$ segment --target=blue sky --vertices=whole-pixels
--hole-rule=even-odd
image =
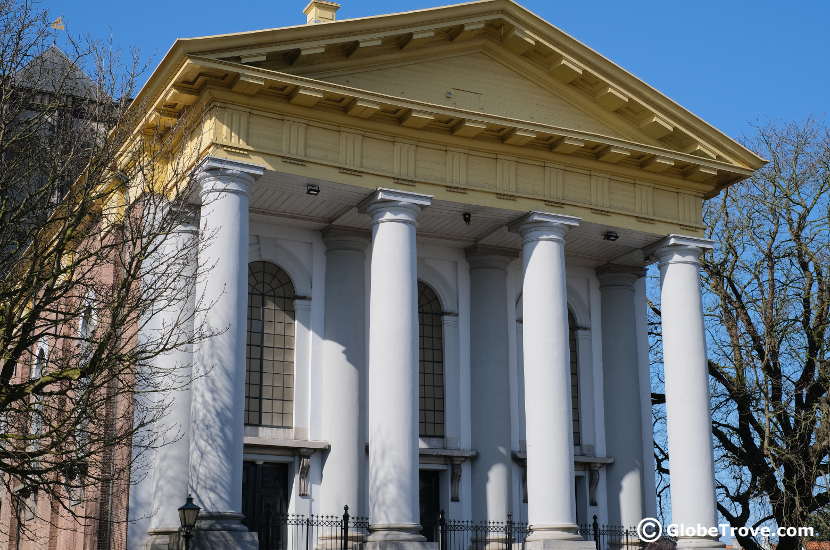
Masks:
[[[830,3],[825,0],[799,0],[792,2],[764,0],[697,0],[693,2],[670,0],[597,0],[590,2],[523,0],[522,5],[592,47],[728,134],[738,138],[752,134],[752,125],[769,121],[801,120],[811,115],[827,120],[830,109],[830,31]],[[41,5],[54,16],[63,16],[70,32],[111,39],[121,48],[137,47],[154,66],[177,37],[198,36],[292,25],[305,22],[301,11],[307,0],[167,0],[146,0],[139,2],[91,0],[42,0]],[[340,19],[430,7],[452,3],[445,0],[390,0],[383,2],[360,0],[341,0]]]

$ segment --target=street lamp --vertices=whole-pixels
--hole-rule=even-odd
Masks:
[[[185,550],[190,550],[190,540],[193,535],[193,531],[200,511],[200,507],[194,504],[192,496],[188,495],[186,502],[184,505],[178,508],[182,534],[185,542]]]

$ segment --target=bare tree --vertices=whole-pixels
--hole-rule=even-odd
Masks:
[[[138,117],[146,116],[142,106],[129,104],[142,68],[132,55],[124,63],[110,45],[89,39],[78,40],[52,27],[50,17],[26,0],[0,0],[0,351],[0,474],[15,511],[11,536],[22,536],[35,520],[56,526],[68,516],[79,526],[92,526],[101,541],[111,536],[113,523],[124,519],[111,513],[124,498],[143,451],[165,444],[177,436],[175,428],[154,429],[162,420],[175,390],[190,382],[188,365],[163,365],[156,359],[208,336],[200,326],[193,327],[194,310],[159,325],[156,313],[194,299],[198,312],[205,304],[181,289],[194,287],[189,266],[200,245],[171,249],[169,238],[188,214],[188,155],[170,154],[188,128],[188,116],[172,127],[157,126],[157,131],[136,131]],[[53,45],[60,39],[62,51]]]
[[[830,327],[830,131],[812,120],[804,124],[761,127],[752,145],[771,161],[747,182],[731,187],[706,204],[705,215],[710,237],[718,243],[715,250],[703,258],[704,305],[708,324],[710,384],[718,482],[718,510],[733,527],[765,525],[793,527],[810,525],[812,516],[829,505],[830,495],[826,482],[830,465],[830,393],[830,341],[827,334]],[[798,537],[782,536],[778,542],[778,550],[798,549]],[[758,542],[749,537],[737,537],[743,548],[759,548]],[[659,446],[655,454],[664,473],[667,456]],[[657,392],[652,399],[658,405],[665,399]]]

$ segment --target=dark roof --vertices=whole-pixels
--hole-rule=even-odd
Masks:
[[[74,63],[57,47],[53,45],[31,61],[15,75],[15,79],[20,86],[49,93],[73,96],[93,100],[101,98],[102,91],[90,77]]]

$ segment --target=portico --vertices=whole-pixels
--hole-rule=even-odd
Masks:
[[[190,478],[169,479],[155,494],[154,506],[162,511],[172,494],[191,492],[203,506],[202,525],[240,547],[256,547],[256,542],[242,524],[242,461],[248,458],[295,465],[286,509],[335,513],[344,506],[369,512],[372,544],[423,542],[419,513],[418,468],[439,466],[449,487],[444,505],[455,514],[503,522],[509,513],[528,520],[533,529],[529,544],[589,547],[576,533],[577,524],[595,513],[637,523],[651,496],[643,492],[651,458],[630,442],[641,434],[640,413],[646,407],[640,395],[635,310],[645,305],[634,298],[645,254],[689,258],[710,243],[696,238],[671,236],[657,243],[647,234],[627,233],[614,247],[616,257],[636,258],[611,265],[592,255],[598,247],[571,251],[569,242],[602,244],[605,227],[565,214],[474,208],[410,191],[382,188],[372,191],[335,182],[316,181],[320,194],[308,195],[307,181],[250,164],[210,156],[198,166],[195,179],[210,214],[202,213],[200,231],[220,235],[199,255],[198,266],[238,283],[200,292],[217,296],[210,323],[244,326],[249,293],[249,273],[237,267],[267,260],[285,268],[297,288],[303,288],[302,276],[310,278],[311,296],[293,296],[311,305],[305,330],[315,332],[315,303],[323,305],[322,371],[306,373],[311,399],[292,405],[293,428],[269,428],[243,418],[246,391],[243,356],[196,349],[193,370],[205,373],[188,391],[192,417],[203,419],[198,430],[191,430],[188,444],[165,449],[165,461],[190,463]],[[444,437],[420,437],[419,376],[419,324],[418,281],[434,286],[443,302]],[[299,223],[289,215],[270,217],[254,211],[245,203],[268,194],[305,212],[317,201],[346,211],[338,224]],[[309,259],[325,258],[323,275],[303,266],[302,247],[284,240],[285,234],[310,241]],[[663,284],[694,294],[697,282],[683,272]],[[222,349],[244,351],[244,335],[228,331]],[[591,358],[594,326],[600,334],[602,362]],[[705,450],[689,470],[697,488],[703,482],[699,473]],[[296,342],[293,369],[316,368],[311,360],[304,365]],[[599,319],[574,328],[574,309],[580,319],[602,311]],[[325,282],[325,299],[313,288],[315,277]],[[510,310],[519,322],[519,332],[510,334]],[[601,397],[605,416],[589,413]],[[316,392],[325,397],[317,414],[313,408]],[[694,308],[684,307],[681,314],[694,319]],[[168,532],[175,529],[175,516],[168,515]],[[155,538],[166,531],[155,521]],[[466,236],[474,231],[486,236],[481,240]],[[514,483],[526,466],[525,482]],[[580,341],[577,351],[568,343],[574,338]],[[459,338],[459,324],[470,340]],[[468,348],[466,362],[457,348]],[[458,294],[469,292],[467,304]],[[244,259],[233,253],[248,250]]]
[[[152,503],[131,508],[130,548],[162,548],[175,525],[168,503],[191,493],[203,510],[197,543],[204,547],[281,548],[272,535],[274,518],[286,513],[367,515],[369,531],[348,543],[395,549],[433,544],[436,507],[455,520],[529,523],[528,546],[566,550],[594,547],[577,533],[596,514],[600,522],[632,526],[655,511],[650,426],[650,389],[643,281],[649,264],[660,263],[670,450],[674,521],[715,524],[714,481],[698,269],[699,254],[717,244],[702,238],[701,201],[760,166],[756,156],[574,40],[510,1],[488,1],[367,19],[178,41],[143,94],[157,98],[145,130],[172,132],[191,176],[182,186],[199,212],[199,235],[210,237],[194,259],[197,293],[213,303],[202,323],[221,330],[192,351],[193,382],[180,399],[191,404],[177,415],[188,441],[163,452],[163,460],[189,464],[189,471],[150,493]],[[311,2],[314,21],[332,21],[336,8],[325,2]],[[680,547],[723,546],[716,540],[680,539]],[[165,465],[157,459],[151,479],[157,480]],[[494,549],[505,542],[492,537],[482,543]],[[152,530],[139,518],[154,517]]]

